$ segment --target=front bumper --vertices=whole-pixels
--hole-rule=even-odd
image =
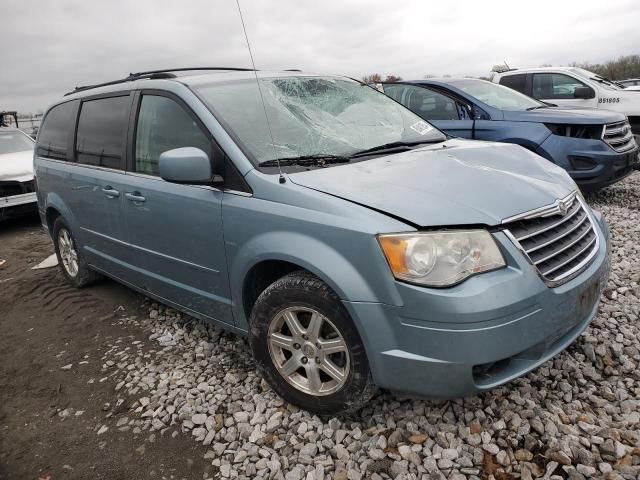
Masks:
[[[580,335],[596,315],[600,293],[608,278],[609,260],[609,237],[606,223],[598,221],[598,234],[605,238],[591,264],[577,277],[557,288],[549,288],[516,247],[501,233],[495,234],[509,265],[505,268],[473,277],[455,287],[444,289],[431,289],[396,283],[405,304],[401,307],[361,302],[344,302],[356,322],[365,345],[375,382],[383,388],[429,398],[455,398],[469,395],[496,387],[528,372],[563,350]]]
[[[34,212],[37,208],[37,197],[35,192],[21,194],[5,197],[0,197],[0,218],[19,215]]]
[[[35,192],[28,193],[6,197],[0,197],[0,208],[5,208],[28,204],[37,204],[37,197]]]
[[[621,180],[638,168],[640,159],[638,147],[626,152],[618,153],[601,140],[578,139],[551,135],[538,149],[537,153],[565,169],[583,191],[589,192],[598,190]]]

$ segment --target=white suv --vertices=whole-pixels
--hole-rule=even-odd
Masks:
[[[494,74],[491,81],[514,89],[536,99],[562,106],[571,106],[599,108],[621,112],[628,117],[632,129],[637,141],[640,134],[640,92],[622,88],[617,84],[596,74],[577,67],[541,67],[537,68],[516,69]]]

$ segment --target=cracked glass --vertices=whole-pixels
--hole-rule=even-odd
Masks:
[[[443,142],[446,138],[441,132],[401,105],[368,86],[346,78],[293,76],[260,78],[260,91],[255,79],[221,81],[193,87],[255,165],[272,160],[324,155],[347,156],[378,146],[395,142]]]

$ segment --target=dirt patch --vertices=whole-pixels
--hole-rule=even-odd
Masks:
[[[53,252],[51,240],[34,217],[0,223],[0,258],[7,261],[0,269],[0,479],[35,479],[48,476],[53,480],[63,479],[200,478],[213,467],[202,458],[206,450],[184,435],[138,433],[116,425],[129,408],[129,399],[115,392],[113,381],[104,373],[101,357],[109,344],[123,338],[148,342],[142,331],[118,324],[119,317],[137,315],[143,298],[126,288],[107,280],[82,290],[70,288],[57,268],[34,270],[30,269]]]

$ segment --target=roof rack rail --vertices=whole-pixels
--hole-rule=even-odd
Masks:
[[[194,71],[208,70],[213,71],[256,71],[252,68],[236,67],[183,67],[181,68],[173,68],[167,69],[146,71],[134,73],[130,73],[129,77],[134,76],[140,76],[152,74],[164,73],[171,72]]]
[[[131,73],[126,77],[122,79],[96,84],[83,86],[78,86],[73,90],[63,95],[66,96],[83,91],[101,87],[119,84],[141,79],[159,79],[176,78],[176,75],[171,72],[194,71],[255,71],[249,68],[233,67],[186,67],[184,68],[175,68],[156,70],[146,71]]]

